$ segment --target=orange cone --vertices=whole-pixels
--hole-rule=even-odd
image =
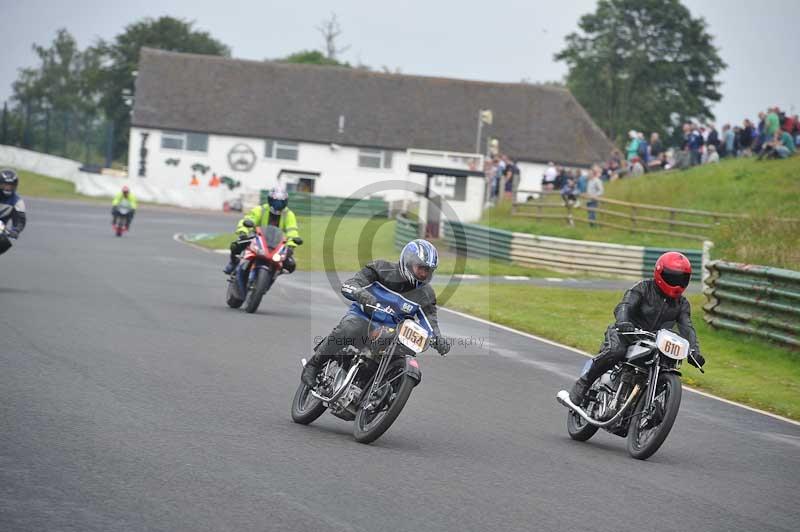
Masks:
[[[199,186],[199,181],[196,176],[196,175],[193,174],[192,177],[190,184],[190,186]]]
[[[213,172],[211,180],[209,182],[209,187],[219,187],[220,183],[220,181],[215,172],[214,174]]]

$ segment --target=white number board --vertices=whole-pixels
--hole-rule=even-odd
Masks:
[[[398,341],[403,345],[407,347],[416,353],[420,353],[425,349],[428,337],[428,332],[422,327],[412,320],[404,320],[400,327],[398,334]]]
[[[665,355],[676,360],[681,360],[688,357],[690,347],[688,341],[682,337],[672,332],[665,329],[663,329],[658,332],[656,339],[657,348]]]

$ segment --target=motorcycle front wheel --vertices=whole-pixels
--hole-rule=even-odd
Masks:
[[[654,454],[661,446],[669,434],[677,416],[681,402],[682,388],[680,378],[674,373],[663,373],[658,377],[655,400],[649,412],[643,412],[648,390],[641,396],[634,411],[627,439],[627,448],[630,455],[635,459],[645,460]]]
[[[574,440],[583,442],[589,440],[598,430],[600,428],[589,423],[579,415],[570,409],[567,414],[567,430],[570,437]]]
[[[354,437],[358,442],[367,444],[376,441],[394,423],[408,400],[416,384],[415,380],[405,374],[405,360],[396,360],[387,370],[382,383],[376,392],[384,394],[385,398],[373,410],[365,407],[371,402],[368,397],[358,412],[354,421]]]
[[[324,413],[326,406],[317,398],[310,394],[311,390],[308,386],[301,382],[296,392],[292,402],[291,415],[294,422],[300,424],[306,425],[311,423]]]
[[[272,273],[268,269],[260,268],[257,273],[256,278],[248,290],[245,309],[247,313],[254,313],[258,308],[264,294],[270,286]]]

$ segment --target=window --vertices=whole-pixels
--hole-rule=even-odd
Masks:
[[[162,132],[161,145],[162,149],[183,150],[206,152],[208,151],[208,135],[206,134],[177,132]]]
[[[360,167],[373,168],[382,168],[387,169],[392,167],[392,152],[384,150],[366,149],[363,148],[359,150],[359,159],[358,163]]]
[[[298,160],[299,150],[299,144],[295,142],[268,139],[265,143],[265,157],[288,160]]]

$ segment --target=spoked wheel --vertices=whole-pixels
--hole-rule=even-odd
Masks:
[[[569,436],[574,440],[579,441],[588,441],[598,430],[600,428],[589,423],[578,414],[570,409],[567,414],[567,428]]]
[[[660,447],[667,437],[673,425],[679,410],[682,392],[682,386],[679,377],[673,373],[663,373],[658,377],[655,399],[648,412],[644,412],[644,406],[646,402],[646,395],[642,395],[638,402],[632,418],[627,440],[627,448],[630,455],[634,458],[644,460],[653,455]]]
[[[312,395],[311,390],[308,386],[301,382],[296,392],[292,403],[291,414],[293,421],[297,423],[306,425],[311,423],[324,413],[326,408],[322,401]]]
[[[354,436],[357,441],[363,443],[371,443],[380,437],[394,422],[404,407],[416,383],[413,379],[405,374],[405,360],[400,359],[391,363],[380,386],[376,390],[372,397],[366,398],[356,416],[354,423]]]

